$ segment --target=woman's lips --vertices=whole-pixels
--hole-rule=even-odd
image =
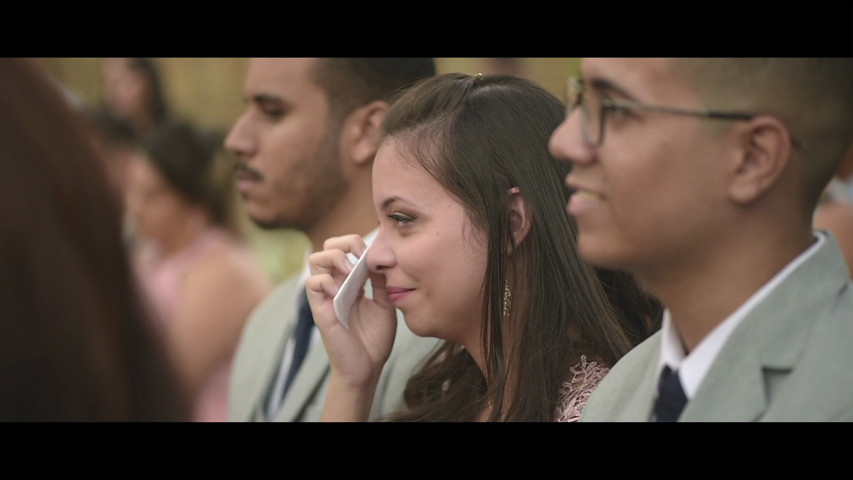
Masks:
[[[386,287],[391,302],[396,305],[398,303],[410,292],[414,291],[414,289],[411,289],[399,287]]]

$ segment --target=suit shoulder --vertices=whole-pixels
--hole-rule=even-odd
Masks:
[[[277,285],[270,293],[266,295],[252,311],[249,317],[249,323],[256,322],[260,319],[265,319],[271,316],[280,317],[287,311],[283,309],[292,308],[296,294],[296,289],[299,285],[299,279],[296,277],[292,277]]]
[[[657,331],[648,338],[625,354],[621,359],[616,362],[591,394],[583,410],[581,420],[594,422],[603,421],[619,421],[625,419],[625,406],[632,401],[641,387],[649,368],[657,361],[660,344],[661,331]]]
[[[280,338],[273,333],[283,330],[288,309],[292,306],[296,288],[298,284],[298,278],[286,280],[280,284],[265,297],[260,302],[252,311],[244,326],[236,349],[233,369],[240,371],[245,364],[253,364],[258,356],[254,353],[260,344],[264,344],[274,338]]]
[[[832,311],[832,316],[835,320],[843,323],[846,328],[853,328],[850,323],[853,323],[853,280],[851,280],[846,282],[845,286],[839,291],[838,299]]]
[[[846,286],[838,294],[833,305],[827,307],[811,332],[807,348],[818,355],[827,356],[832,355],[843,356],[849,360],[853,360],[853,349],[848,348],[850,339],[853,338],[853,282],[847,282]]]
[[[846,291],[839,295],[836,303],[829,308],[810,332],[806,344],[790,370],[769,378],[777,381],[767,381],[770,391],[771,402],[763,421],[807,421],[814,422],[837,421],[853,422],[853,372],[849,367],[853,359],[853,350],[849,346],[853,333],[853,291],[848,284]]]
[[[612,368],[608,376],[615,372],[620,372],[620,374],[631,374],[638,368],[645,368],[649,363],[657,360],[661,345],[661,340],[662,332],[659,330],[637,345],[620,358]]]

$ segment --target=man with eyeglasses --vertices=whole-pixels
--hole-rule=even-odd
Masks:
[[[573,192],[566,209],[578,224],[578,246],[585,259],[598,266],[628,270],[639,276],[666,307],[661,330],[620,359],[588,401],[581,421],[853,421],[853,282],[833,234],[812,228],[812,215],[819,198],[853,138],[853,58],[618,59],[583,59],[579,79],[569,82],[568,117],[551,136],[551,154],[574,165],[565,182]]]

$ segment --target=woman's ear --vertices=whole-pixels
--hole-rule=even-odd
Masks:
[[[513,232],[514,246],[517,247],[526,237],[530,231],[532,219],[528,203],[518,187],[513,187],[509,190],[510,200],[510,226]]]

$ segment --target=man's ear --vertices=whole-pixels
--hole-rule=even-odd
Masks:
[[[346,120],[342,128],[341,145],[349,149],[353,162],[357,165],[362,165],[371,161],[376,153],[379,130],[390,105],[384,101],[374,101],[353,111]]]
[[[777,118],[770,116],[758,116],[741,126],[736,133],[742,138],[732,173],[732,179],[729,185],[729,196],[738,203],[745,204],[753,202],[778,182],[781,175],[790,161],[792,146],[792,141],[786,126]]]
[[[532,222],[532,216],[526,199],[521,192],[520,188],[516,187],[512,187],[509,191],[510,199],[510,226],[513,232],[514,246],[517,247],[526,237],[530,230]]]

